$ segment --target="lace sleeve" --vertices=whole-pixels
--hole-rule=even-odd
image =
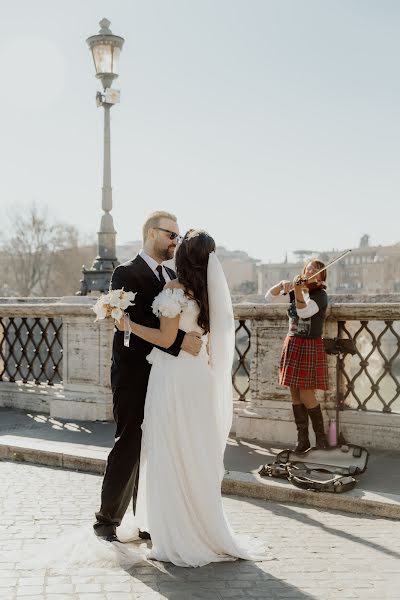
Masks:
[[[153,301],[152,308],[153,313],[158,317],[163,316],[173,318],[182,312],[182,310],[186,303],[186,299],[184,295],[184,290],[179,288],[168,288],[159,293]]]

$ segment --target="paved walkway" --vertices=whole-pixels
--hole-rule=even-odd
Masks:
[[[232,525],[238,533],[256,535],[265,539],[272,549],[276,560],[262,563],[235,562],[221,563],[197,569],[180,569],[167,564],[152,565],[144,561],[129,570],[105,569],[99,574],[88,568],[56,575],[48,571],[22,571],[15,562],[15,552],[58,536],[77,527],[90,523],[99,500],[101,477],[97,475],[5,461],[0,463],[0,597],[9,600],[156,600],[196,600],[249,599],[343,600],[349,598],[384,600],[400,600],[400,522],[291,505],[231,497],[224,498],[224,505]]]
[[[311,505],[396,518],[400,518],[400,452],[371,450],[368,468],[365,474],[361,475],[357,487],[347,494],[317,494],[298,489],[288,482],[280,480],[262,479],[256,474],[262,464],[273,461],[280,448],[233,439],[229,439],[225,459],[225,466],[229,472],[224,481],[224,492],[282,501],[294,501]],[[97,473],[103,473],[105,459],[112,445],[115,428],[113,423],[89,422],[78,421],[70,422],[31,412],[0,408],[0,458],[16,457],[17,459],[49,465],[85,470]]]

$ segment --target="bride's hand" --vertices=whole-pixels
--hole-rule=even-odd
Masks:
[[[120,331],[124,331],[126,330],[131,331],[130,326],[130,319],[127,323],[126,321],[123,317],[121,320],[114,320],[116,328]]]

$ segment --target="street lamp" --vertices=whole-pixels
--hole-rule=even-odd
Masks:
[[[111,88],[113,80],[118,77],[119,58],[124,42],[122,37],[114,35],[109,28],[111,22],[104,18],[99,23],[101,28],[98,34],[90,37],[86,40],[92,53],[96,72],[96,78],[101,80],[104,92],[97,92],[96,97],[97,107],[104,107],[104,154],[102,200],[102,208],[104,212],[101,219],[100,231],[98,233],[98,253],[90,269],[82,268],[83,278],[81,282],[81,288],[78,294],[85,295],[93,291],[108,292],[112,272],[118,263],[116,256],[116,234],[111,213],[112,207],[111,163],[110,122],[110,108],[120,101],[120,91]]]

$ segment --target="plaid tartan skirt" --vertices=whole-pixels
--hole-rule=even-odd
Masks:
[[[328,390],[328,371],[327,356],[324,350],[322,338],[312,339],[303,338],[292,336],[287,336],[284,343],[281,356],[279,370],[279,384],[286,386],[304,389],[313,389]]]

